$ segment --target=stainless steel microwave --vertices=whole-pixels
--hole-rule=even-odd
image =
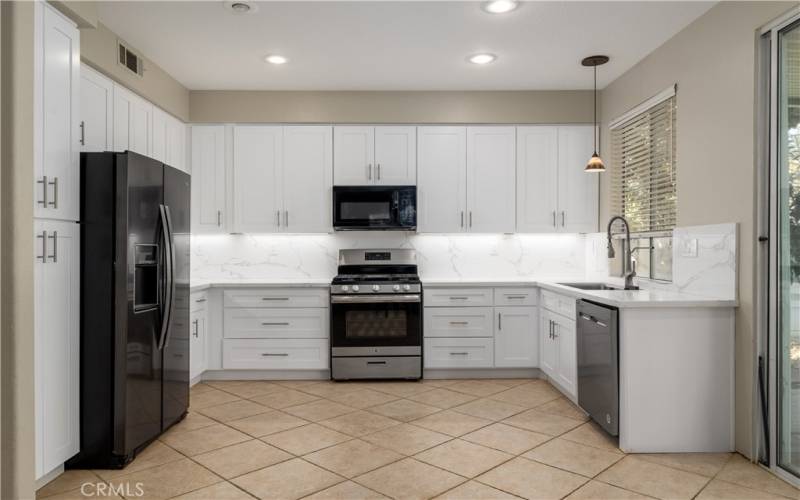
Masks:
[[[416,230],[417,221],[416,198],[416,186],[333,186],[333,224],[334,230],[402,230],[411,231]]]

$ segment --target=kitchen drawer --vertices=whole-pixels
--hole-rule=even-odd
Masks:
[[[287,338],[291,339],[306,338],[328,338],[329,318],[329,310],[325,308],[273,308],[225,308],[224,313],[224,338]]]
[[[536,305],[538,301],[537,298],[538,294],[536,288],[494,288],[494,306],[527,306]]]
[[[424,337],[493,337],[493,309],[489,307],[424,307]]]
[[[437,307],[446,306],[493,306],[493,288],[433,288],[424,290],[424,305]]]
[[[328,289],[316,288],[266,288],[264,289],[228,289],[223,291],[224,307],[271,308],[304,307],[329,307]]]
[[[190,295],[190,311],[192,312],[201,311],[206,309],[208,297],[206,292],[198,292]]]
[[[564,316],[571,320],[575,320],[576,314],[576,299],[572,297],[566,296],[551,292],[547,290],[541,290],[541,306],[551,311]]]
[[[344,380],[350,377],[362,379],[412,378],[417,379],[423,375],[420,356],[399,356],[397,357],[332,357],[331,362],[331,369],[332,377],[336,380]]]
[[[308,369],[323,370],[328,368],[330,354],[327,339],[223,339],[222,369]]]
[[[493,338],[424,338],[424,360],[425,368],[481,368],[493,366]]]

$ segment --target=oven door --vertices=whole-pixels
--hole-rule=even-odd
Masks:
[[[421,318],[421,297],[418,293],[405,295],[331,295],[331,344],[333,356],[420,355],[422,331]]]
[[[416,188],[412,186],[395,187],[391,186],[333,186],[333,226],[335,230],[416,230]]]

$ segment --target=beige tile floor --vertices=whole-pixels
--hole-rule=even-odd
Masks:
[[[52,499],[83,498],[79,487],[86,482],[112,485],[128,498],[265,499],[313,498],[318,499],[501,499],[518,497],[540,499],[603,499],[653,498],[670,499],[800,499],[800,492],[736,454],[692,454],[626,455],[577,408],[544,381],[516,379],[403,382],[235,381],[201,383],[192,388],[190,413],[187,418],[145,449],[124,471],[69,471],[41,489],[36,497]],[[136,497],[139,482],[144,495]]]

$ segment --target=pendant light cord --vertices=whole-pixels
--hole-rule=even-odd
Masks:
[[[596,129],[594,134],[594,147],[595,153],[598,153],[598,145],[600,130],[597,121],[597,64],[594,67],[594,121]]]

